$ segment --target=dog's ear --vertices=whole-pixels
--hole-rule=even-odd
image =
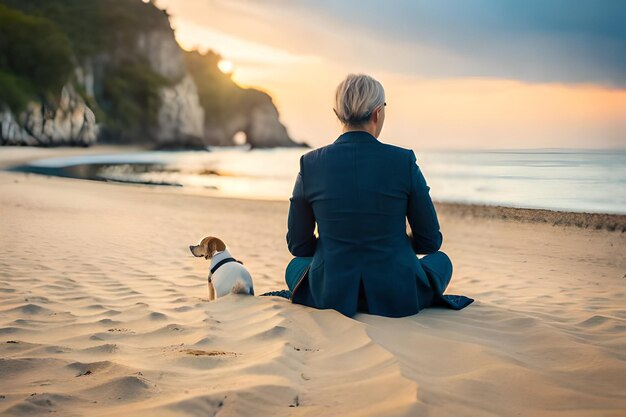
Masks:
[[[219,238],[213,237],[207,237],[200,243],[205,247],[206,251],[205,259],[211,258],[216,251],[223,251],[226,249],[226,245]]]

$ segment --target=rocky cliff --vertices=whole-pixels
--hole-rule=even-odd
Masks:
[[[38,86],[39,78],[44,77],[46,62],[57,58],[48,56],[38,62],[39,68],[11,66],[12,59],[0,59],[0,144],[45,146],[68,145],[88,146],[96,142],[140,144],[164,148],[204,147],[210,145],[235,145],[235,134],[243,132],[248,143],[253,147],[298,146],[289,136],[269,95],[255,89],[242,89],[216,67],[221,56],[212,52],[205,54],[183,52],[176,42],[167,15],[151,4],[145,4],[140,0],[94,0],[86,10],[84,3],[73,0],[60,0],[56,8],[43,7],[44,2],[33,0],[10,1],[0,0],[0,25],[7,22],[18,28],[6,33],[9,38],[20,31],[20,24],[34,25],[31,15],[42,21],[36,21],[42,31],[57,31],[67,35],[73,69],[65,74],[62,85],[42,91],[43,87],[25,89],[29,94],[24,106],[10,105],[17,101],[2,95],[21,93],[15,86],[23,85]],[[10,56],[17,53],[0,42],[0,55]],[[27,45],[30,39],[25,35],[15,41]],[[74,26],[74,19],[80,18],[87,22]],[[126,21],[120,22],[120,13],[124,13]]]
[[[68,84],[62,90],[59,102],[53,106],[37,101],[30,102],[25,110],[17,117],[8,109],[0,110],[0,145],[55,146],[63,145],[78,146],[88,146],[96,142],[98,134],[98,128],[93,111],[87,106],[85,102],[75,91],[72,85]]]

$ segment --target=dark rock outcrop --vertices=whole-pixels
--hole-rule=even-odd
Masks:
[[[263,148],[279,146],[303,146],[292,141],[287,132],[285,126],[280,123],[279,116],[270,96],[260,91],[252,89],[246,89],[241,92],[237,104],[232,111],[228,113],[219,125],[206,124],[204,131],[204,143],[208,145],[221,145],[226,146],[235,145],[235,135],[242,131],[245,135],[246,141],[254,148]]]

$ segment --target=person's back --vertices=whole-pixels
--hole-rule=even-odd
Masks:
[[[297,257],[288,267],[286,281],[293,293],[291,301],[319,308],[333,308],[351,317],[357,310],[385,316],[404,316],[416,313],[439,299],[451,276],[452,266],[448,257],[439,250],[442,240],[436,213],[428,192],[429,188],[417,166],[414,153],[410,150],[381,143],[375,137],[380,131],[384,117],[384,94],[383,103],[364,115],[373,123],[370,129],[347,130],[332,144],[309,152],[301,158],[300,169],[291,201],[288,224],[287,242],[290,252]],[[408,217],[413,234],[413,241],[406,235],[406,221]],[[432,254],[419,261],[415,253]],[[317,223],[318,237],[313,234]]]
[[[318,250],[324,248],[325,242],[332,243],[338,254],[358,250],[376,257],[393,252],[398,253],[410,249],[405,238],[407,202],[410,189],[410,151],[380,143],[368,133],[359,131],[344,133],[336,143],[311,152],[304,157],[302,169],[306,195],[313,208],[318,227],[319,237]]]

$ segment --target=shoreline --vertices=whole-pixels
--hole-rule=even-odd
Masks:
[[[466,218],[483,219],[497,219],[528,223],[543,223],[555,226],[568,226],[586,229],[614,231],[622,233],[626,232],[626,214],[557,210],[537,208],[527,208],[485,204],[450,202],[443,202],[434,200],[438,213]],[[40,159],[78,155],[121,154],[132,152],[143,152],[152,150],[144,147],[122,147],[115,145],[98,145],[88,148],[62,148],[2,147],[0,150],[10,149],[10,152],[0,152],[0,171],[58,177],[109,183],[128,184],[162,187],[175,187],[182,188],[181,184],[171,183],[156,183],[127,180],[117,180],[98,178],[94,177],[97,168],[105,164],[95,164],[64,167],[27,167],[30,162]],[[273,199],[253,198],[244,198],[216,195],[209,195],[213,198],[221,198],[238,200],[269,201],[282,201]]]

